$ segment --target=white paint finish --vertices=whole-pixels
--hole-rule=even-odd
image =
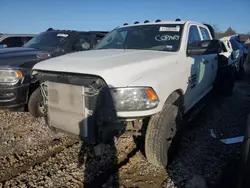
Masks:
[[[62,56],[44,61],[35,65],[33,69],[40,70],[44,70],[60,72],[66,72],[87,74],[98,75],[103,78],[110,87],[125,87],[135,80],[139,79],[140,77],[144,76],[145,72],[154,70],[166,65],[168,62],[173,61],[176,56],[172,53],[156,51],[142,50],[117,50],[111,49],[109,50],[94,50],[82,52],[79,52]]]
[[[162,110],[163,105],[170,94],[174,91],[178,89],[183,92],[185,101],[185,112],[189,110],[192,107],[211,90],[217,71],[217,65],[216,54],[193,57],[187,57],[186,53],[186,49],[188,37],[189,25],[197,25],[206,28],[206,26],[195,22],[186,22],[184,28],[179,52],[165,52],[145,50],[126,50],[118,49],[96,50],[74,53],[43,61],[35,65],[33,69],[36,70],[44,70],[58,72],[64,72],[86,74],[97,75],[103,78],[110,87],[148,86],[153,88],[159,97],[160,102],[157,108],[145,111],[129,112],[117,112],[118,117],[129,118],[152,115]],[[188,81],[191,74],[195,74],[198,76],[196,80],[196,86],[194,89],[190,88]],[[147,24],[175,24],[178,22],[162,22],[158,23],[152,22]],[[200,64],[205,60],[209,62],[206,65]],[[135,27],[133,26],[125,26],[123,27]],[[184,24],[184,22],[179,22],[177,23]],[[139,26],[143,24],[135,24]]]

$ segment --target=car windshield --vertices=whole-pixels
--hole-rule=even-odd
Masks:
[[[53,32],[45,32],[38,35],[33,38],[28,42],[24,45],[24,47],[33,48],[41,50],[52,51],[58,48],[63,48],[66,44],[68,41],[68,39],[69,35],[65,33],[56,32],[52,31]]]
[[[147,24],[143,25],[133,26],[128,26],[115,29],[102,39],[95,48],[95,50],[104,49],[134,49],[147,50],[166,51],[170,51],[174,52],[179,50],[181,39],[182,32],[183,28],[183,24]]]

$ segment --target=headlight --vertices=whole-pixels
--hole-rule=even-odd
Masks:
[[[19,70],[0,70],[0,83],[16,83],[21,79],[23,78],[23,75],[21,71]]]
[[[159,101],[158,97],[152,88],[119,88],[117,89],[113,89],[112,91],[114,99],[115,106],[117,111],[134,111],[147,110],[155,108],[158,106]]]

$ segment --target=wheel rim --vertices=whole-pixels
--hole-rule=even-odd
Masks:
[[[45,113],[45,109],[43,101],[40,101],[40,102],[38,106],[38,110],[40,114],[44,115]]]
[[[169,133],[166,140],[168,141],[169,147],[171,146],[173,139],[176,134],[176,128],[174,127],[170,127],[169,131],[167,132]]]

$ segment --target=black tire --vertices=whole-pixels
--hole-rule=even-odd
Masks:
[[[28,106],[28,110],[31,115],[36,118],[38,118],[44,116],[44,114],[40,108],[40,105],[43,104],[43,98],[41,92],[40,87],[36,89],[31,95],[29,99]]]
[[[228,80],[228,82],[225,82],[221,88],[221,92],[220,92],[224,97],[228,97],[232,96],[234,88],[235,83],[235,79],[234,77],[230,77]]]
[[[235,71],[236,73],[235,67],[231,66],[233,67],[226,67],[218,71],[218,74],[214,85],[214,89],[216,94],[221,96],[228,97],[232,96],[234,88],[235,82]]]
[[[162,111],[152,116],[149,121],[147,128],[145,140],[145,152],[147,160],[151,163],[158,166],[165,167],[167,166],[171,158],[176,152],[178,147],[179,141],[179,128],[178,124],[180,123],[181,117],[180,111],[178,107],[167,103]]]
[[[237,184],[238,182],[237,188],[248,188],[250,184],[249,173],[250,175],[250,149],[249,151],[250,145],[250,114],[249,114],[247,119],[247,123],[245,131],[244,140],[242,144],[241,149],[239,165],[239,169],[237,172],[237,178],[238,176]]]

